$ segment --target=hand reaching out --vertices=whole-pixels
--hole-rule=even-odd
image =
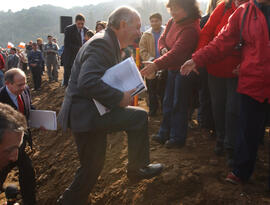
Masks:
[[[181,66],[180,72],[182,75],[186,75],[186,76],[190,74],[192,71],[196,73],[197,74],[199,74],[198,70],[196,68],[196,63],[191,59],[187,61]]]
[[[168,52],[168,49],[167,48],[163,48],[160,53],[161,55],[161,56]]]

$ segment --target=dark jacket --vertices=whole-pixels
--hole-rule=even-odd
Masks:
[[[20,59],[19,58],[17,54],[10,54],[7,59],[7,68],[9,69],[14,68],[18,68]]]
[[[31,98],[29,89],[28,87],[22,92],[21,97],[24,104],[24,114],[27,120],[29,119],[30,111],[33,107],[31,102]],[[6,86],[4,86],[4,87],[0,89],[0,102],[6,104],[10,105],[11,106],[16,110],[18,110],[18,109],[9,96],[9,95],[6,89]]]
[[[69,127],[74,132],[85,132],[93,129],[92,125],[94,121],[99,115],[96,107],[92,99],[95,99],[108,108],[112,109],[118,106],[123,96],[122,92],[107,85],[101,79],[107,69],[120,62],[121,58],[119,44],[115,34],[109,27],[106,30],[98,33],[83,45],[78,54],[74,62],[69,82],[61,109],[57,120],[64,130]]]
[[[64,66],[67,66],[72,67],[74,60],[78,52],[82,45],[81,37],[75,24],[72,25],[68,26],[65,28],[64,35],[65,35],[64,40]],[[85,26],[84,29],[84,33],[86,33],[88,29]]]
[[[31,66],[31,64],[37,64],[38,67],[41,67],[43,60],[42,54],[41,51],[37,50],[37,51],[32,50],[32,52],[31,50],[28,56],[28,63],[30,68]]]

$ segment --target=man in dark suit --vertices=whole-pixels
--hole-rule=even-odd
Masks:
[[[80,50],[75,60],[63,103],[57,120],[63,129],[71,128],[78,149],[78,153],[81,166],[77,171],[75,178],[71,185],[58,200],[60,204],[68,205],[75,204],[83,205],[87,203],[88,196],[96,182],[104,163],[106,148],[106,134],[110,132],[122,131],[126,131],[128,135],[128,162],[127,173],[129,178],[150,178],[159,174],[162,170],[163,166],[160,164],[150,164],[149,153],[148,120],[147,114],[144,110],[133,107],[127,107],[131,99],[131,94],[133,91],[122,92],[113,88],[100,79],[108,69],[121,61],[121,50],[134,42],[141,34],[140,30],[141,24],[138,12],[128,7],[122,7],[117,9],[110,15],[108,27],[105,31],[101,31],[84,44]],[[93,100],[94,98],[112,111],[100,116]]]
[[[84,25],[85,21],[85,17],[81,14],[78,14],[75,18],[75,24],[66,27],[64,33],[65,37],[64,38],[64,51],[63,55],[64,59],[64,85],[67,86],[68,84],[72,66],[75,58],[81,46],[83,45],[84,41],[84,37],[86,33],[88,30]]]
[[[25,74],[22,70],[17,68],[9,69],[5,74],[5,81],[6,85],[0,91],[0,102],[8,104],[23,114],[28,121],[30,113],[30,109],[32,108],[30,94],[29,90],[26,86],[26,78]],[[0,176],[0,186],[1,188],[7,176],[11,169],[17,166],[19,170],[19,180],[21,191],[22,196],[24,204],[31,205],[36,204],[35,193],[35,173],[32,164],[31,160],[25,151],[26,143],[27,141],[32,148],[32,140],[28,130],[24,135],[23,143],[19,150],[18,159],[15,163],[10,164],[1,171]]]

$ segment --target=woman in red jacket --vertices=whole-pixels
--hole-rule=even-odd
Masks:
[[[157,141],[163,144],[164,142],[167,148],[179,147],[185,144],[187,134],[188,118],[187,109],[188,111],[188,100],[192,90],[192,81],[189,80],[190,77],[181,76],[178,70],[185,61],[190,58],[197,46],[200,29],[199,24],[200,12],[196,0],[169,0],[167,6],[169,9],[172,17],[169,21],[159,41],[159,48],[162,56],[158,58],[151,63],[146,64],[146,67],[141,71],[142,75],[149,77],[158,70],[164,69],[168,69],[168,74],[164,99],[163,102],[163,120],[158,135],[154,136],[153,140]]]
[[[238,80],[237,75],[232,72],[239,66],[241,58],[239,51],[233,51],[230,55],[215,63],[207,63],[208,83],[211,99],[212,110],[217,138],[215,152],[218,156],[222,154],[225,146],[228,159],[228,164],[231,168],[233,165],[233,155],[235,140],[237,133],[239,114],[239,95],[236,91]],[[221,2],[213,12],[201,32],[198,47],[199,49],[207,45],[214,38],[227,23],[229,18],[234,12],[241,2],[245,2],[238,0],[226,0]]]
[[[4,59],[1,53],[0,54],[0,88],[4,86],[4,77],[5,63]]]
[[[240,49],[241,53],[241,61],[239,71],[239,78],[237,91],[240,93],[240,116],[239,131],[236,140],[233,171],[227,176],[226,180],[233,183],[237,183],[248,180],[253,172],[257,156],[257,152],[260,139],[264,129],[265,123],[270,106],[270,0],[252,0],[240,6],[229,19],[228,23],[218,36],[206,46],[194,53],[191,60],[187,61],[181,68],[181,73],[186,76],[192,71],[197,72],[196,67],[200,67],[210,62],[217,62],[226,56],[230,55],[233,50]]]

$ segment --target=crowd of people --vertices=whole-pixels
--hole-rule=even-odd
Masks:
[[[40,91],[43,72],[47,71],[49,82],[58,82],[58,71],[61,63],[64,67],[64,75],[62,85],[66,87],[64,100],[57,121],[64,131],[70,128],[77,144],[80,165],[72,183],[59,198],[57,203],[66,205],[71,204],[87,204],[88,196],[96,182],[104,164],[106,149],[106,135],[111,132],[126,131],[128,136],[128,157],[127,174],[130,179],[150,178],[161,174],[164,164],[150,164],[149,149],[148,122],[162,109],[162,120],[159,131],[152,136],[152,140],[163,145],[169,149],[178,149],[185,146],[188,133],[189,119],[197,107],[197,121],[200,128],[210,130],[216,135],[216,145],[212,150],[217,156],[226,154],[228,167],[232,170],[226,177],[226,181],[236,184],[245,183],[251,177],[256,163],[259,144],[263,142],[269,115],[270,87],[270,0],[210,0],[207,8],[206,15],[202,17],[196,0],[169,0],[166,5],[172,17],[163,25],[161,13],[154,13],[149,16],[150,28],[141,34],[140,14],[135,9],[128,7],[119,7],[111,13],[107,21],[97,21],[95,31],[89,30],[85,25],[85,18],[81,13],[76,16],[75,23],[65,28],[64,44],[60,49],[53,35],[48,35],[46,45],[40,37],[34,42],[30,41],[24,50],[14,48],[0,50],[0,103],[0,116],[1,120],[0,135],[0,180],[1,187],[11,169],[17,165],[19,172],[19,179],[23,203],[29,205],[36,204],[35,189],[35,172],[30,158],[25,151],[27,144],[32,148],[32,139],[30,130],[24,121],[29,119],[29,111],[34,108],[31,103],[30,90],[27,85],[25,72],[29,66],[33,79],[33,90]],[[133,47],[139,47],[139,52],[143,65],[140,72],[145,78],[147,86],[149,112],[130,106],[133,90],[122,92],[104,83],[101,78],[107,70],[132,54]],[[111,111],[104,115],[99,115],[93,99],[97,100]]]

